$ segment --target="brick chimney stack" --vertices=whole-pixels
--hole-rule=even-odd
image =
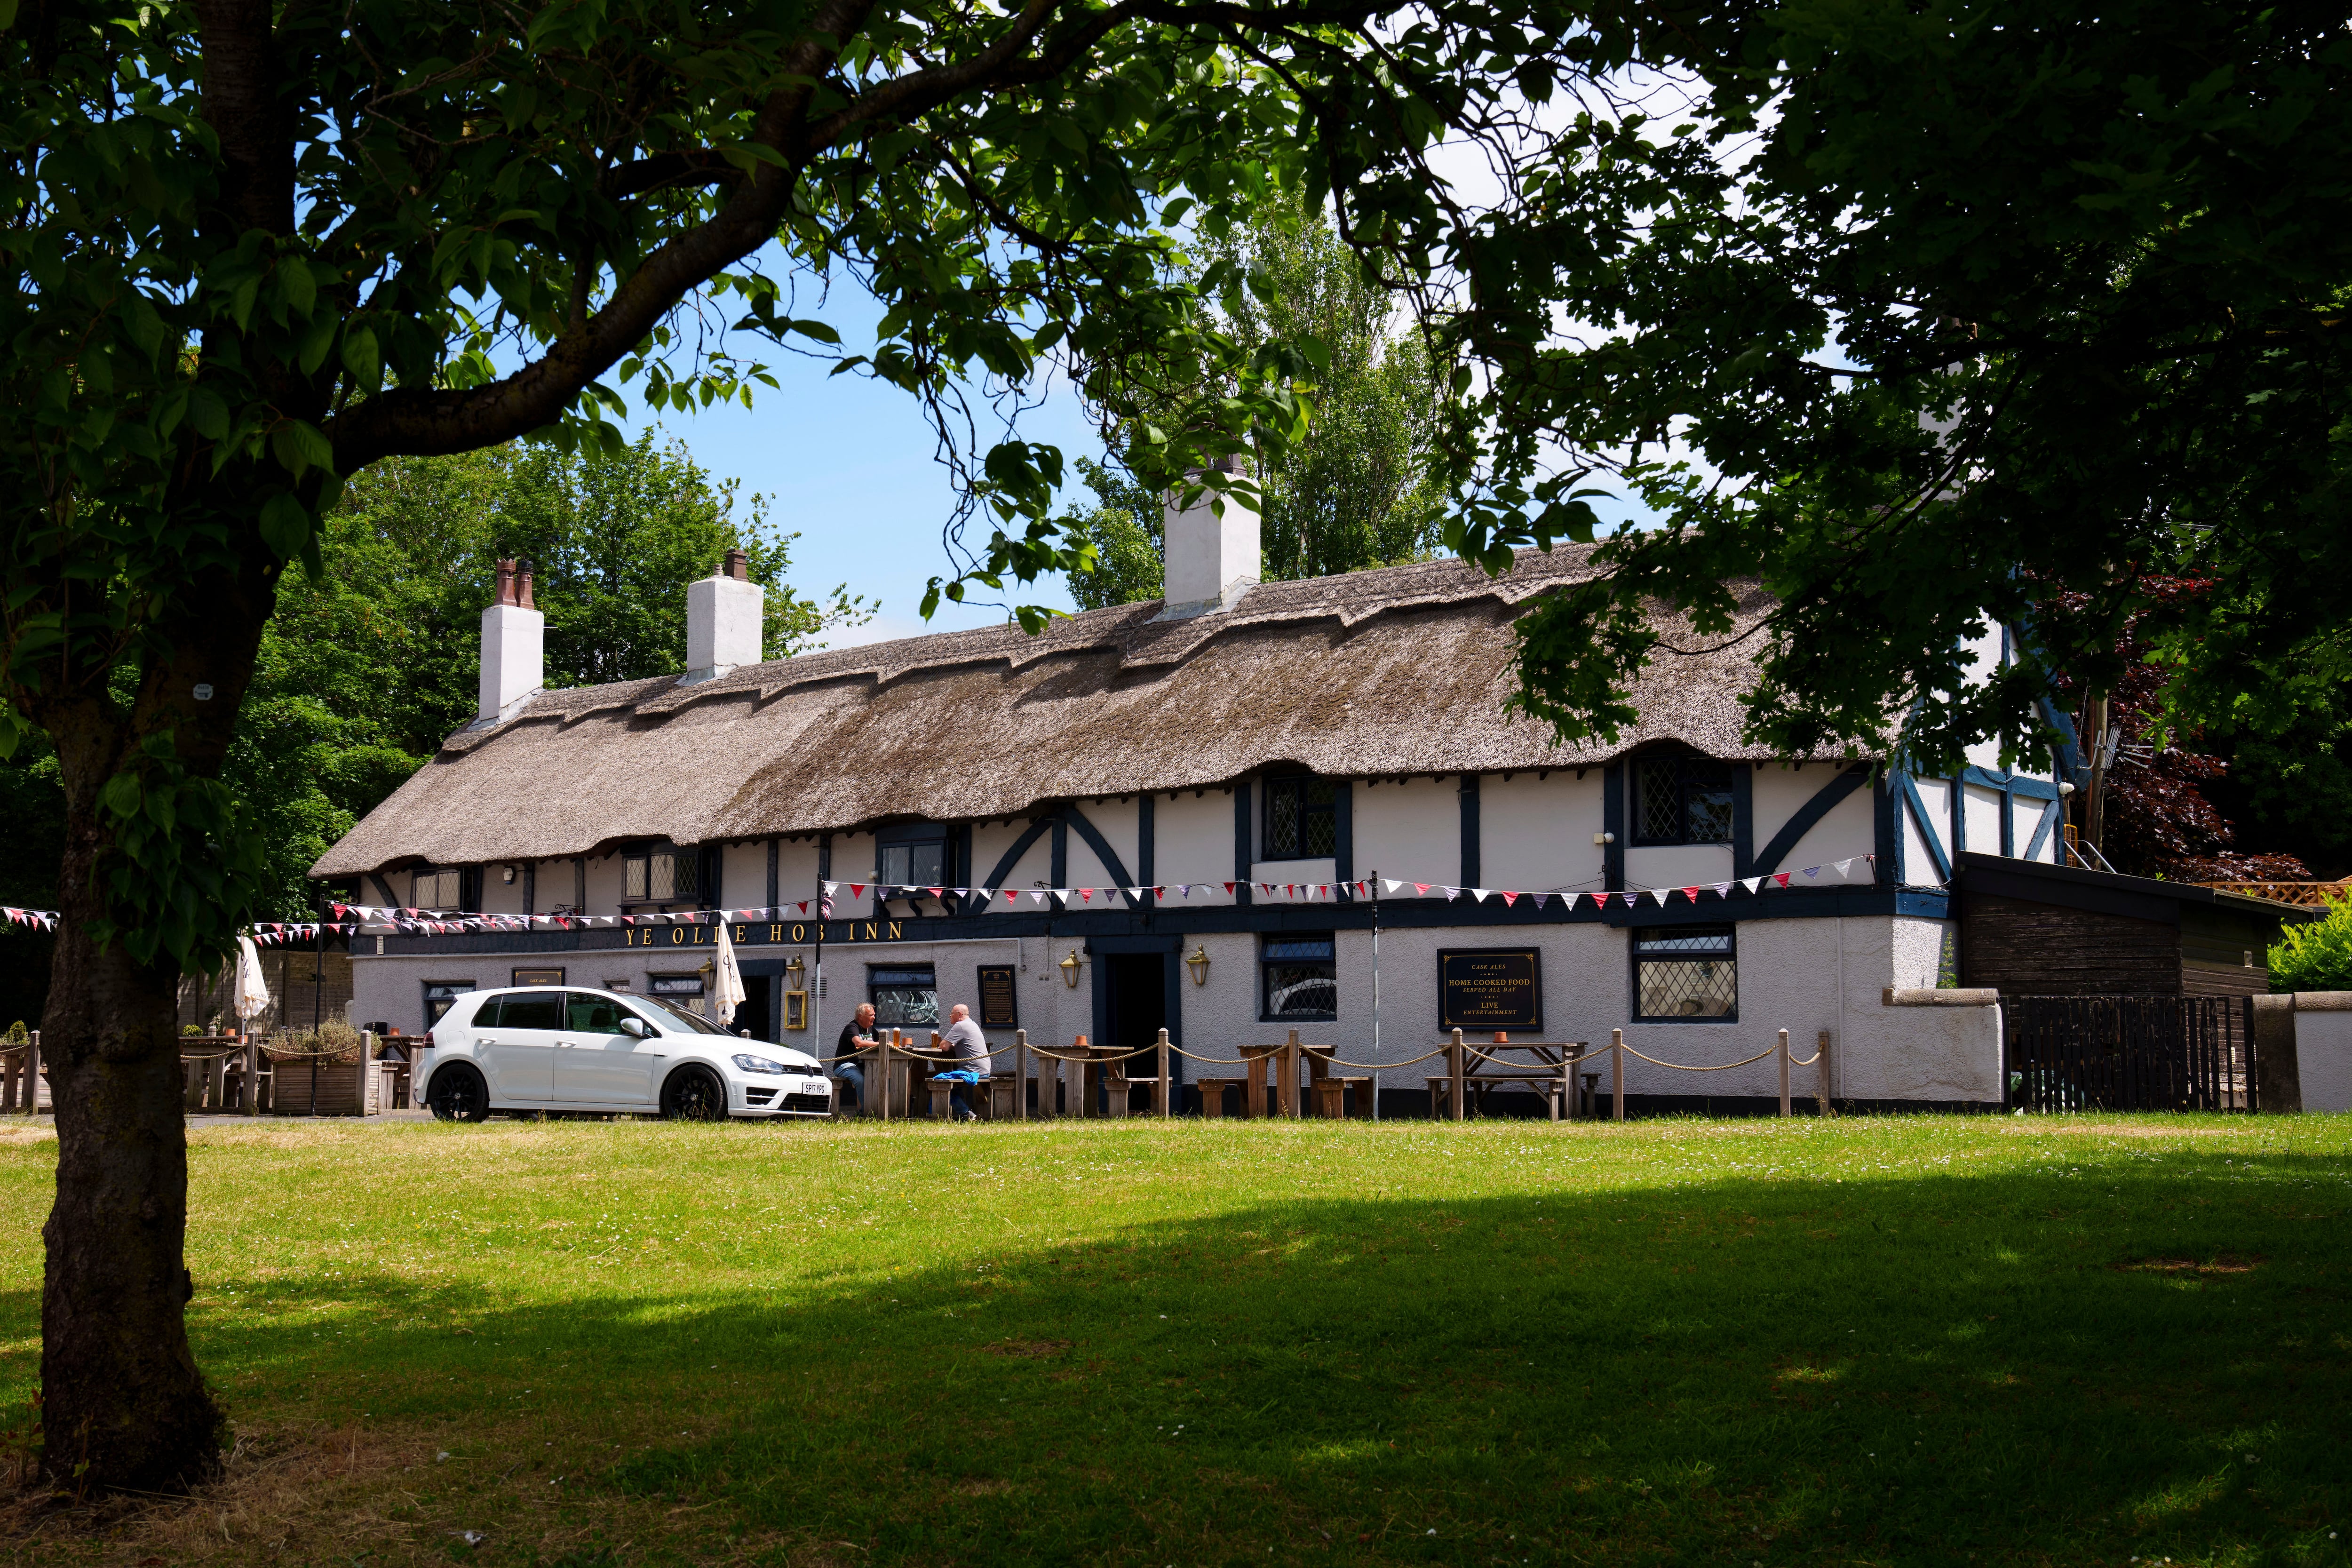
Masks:
[[[482,613],[478,723],[496,722],[510,717],[544,686],[544,617],[533,605],[530,563],[503,557],[496,562],[494,600]]]

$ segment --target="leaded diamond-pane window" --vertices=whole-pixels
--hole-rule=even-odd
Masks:
[[[1633,935],[1636,1021],[1736,1021],[1738,1005],[1734,927],[1725,925],[1635,929]]]
[[[696,850],[668,849],[625,857],[624,902],[657,902],[691,901],[697,898]]]
[[[1733,837],[1731,768],[1728,763],[1693,754],[1649,757],[1635,763],[1634,842],[1641,845],[1728,844]]]
[[[1301,935],[1287,934],[1265,938],[1262,948],[1262,1018],[1271,1021],[1288,1019],[1329,1019],[1337,1017],[1335,942],[1330,934]]]
[[[1265,784],[1265,810],[1263,855],[1265,859],[1316,858],[1336,854],[1337,787],[1332,781],[1301,775],[1269,778]]]

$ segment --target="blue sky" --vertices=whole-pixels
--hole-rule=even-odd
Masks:
[[[955,495],[948,470],[934,460],[934,435],[916,400],[903,392],[852,373],[832,377],[825,363],[775,353],[771,344],[763,358],[782,387],[755,387],[752,408],[734,405],[660,417],[656,428],[682,441],[713,478],[739,479],[744,495],[765,493],[772,524],[802,536],[793,543],[791,582],[805,596],[829,593],[836,583],[882,605],[879,615],[862,627],[826,638],[835,647],[1003,621],[1002,608],[945,605],[928,626],[919,617],[920,600],[929,577],[950,574],[940,531],[954,510]],[[1102,456],[1102,446],[1076,398],[1063,386],[1021,418],[1023,437],[1060,446],[1066,459]],[[840,332],[847,353],[869,352],[879,310],[862,290],[838,286],[822,318]],[[1005,600],[1075,608],[1059,577],[1035,584]],[[1073,473],[1063,495],[1075,500],[1090,497]],[[642,416],[624,423],[632,436],[647,421]],[[746,338],[735,346],[748,355],[760,346]],[[973,520],[975,538],[986,538],[986,523]]]

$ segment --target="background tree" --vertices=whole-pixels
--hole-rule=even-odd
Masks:
[[[299,920],[316,914],[320,897],[307,868],[476,714],[479,624],[498,555],[525,553],[538,564],[535,596],[548,621],[547,680],[551,689],[674,673],[686,668],[686,584],[708,574],[730,546],[747,550],[751,578],[767,588],[764,654],[779,658],[823,646],[827,632],[869,619],[873,607],[837,588],[824,605],[800,596],[785,580],[793,539],[766,524],[764,497],[750,497],[747,520],[735,519],[736,485],[714,480],[678,442],[657,447],[650,430],[617,451],[562,449],[541,440],[453,457],[388,460],[355,479],[323,523],[320,577],[286,582],[260,641],[252,686],[221,776],[241,817],[255,824],[263,846],[255,917]],[[0,902],[55,909],[54,870],[62,838],[64,800],[52,752],[30,745],[0,767],[0,788],[19,847],[0,884]],[[0,929],[0,1018],[41,1023],[52,941],[28,928]]]
[[[1460,438],[1488,443],[1492,493],[1472,494],[1449,540],[1499,567],[1508,543],[1591,534],[1573,492],[1612,471],[1666,521],[1607,541],[1600,581],[1553,596],[1523,623],[1520,702],[1569,735],[1617,731],[1633,671],[1670,649],[1640,613],[1654,595],[1692,610],[1702,639],[1722,636],[1737,580],[1759,577],[1778,594],[1748,721],[1754,736],[1795,751],[1901,743],[1929,766],[1950,768],[1966,742],[1991,736],[2022,757],[2042,742],[2033,705],[2057,669],[2112,689],[2126,623],[2167,672],[2159,704],[2189,723],[2221,720],[2239,695],[2306,664],[2337,626],[2352,561],[2347,510],[2347,289],[2352,279],[2352,64],[2338,5],[2251,8],[2184,0],[1966,0],[1954,4],[1796,0],[1748,15],[1724,52],[1694,34],[1687,77],[1659,79],[1654,120],[1631,116],[1609,127],[1612,157],[1572,161],[1549,143],[1511,169],[1553,222],[1499,223],[1463,237],[1458,288],[1432,309],[1492,388]],[[1981,686],[1964,681],[1960,648],[1991,625],[2032,620],[2037,659]],[[2166,600],[2150,586],[2179,575],[2212,581],[2210,596]],[[2057,582],[2083,595],[2066,613],[2034,603],[2035,584]]]
[[[86,1487],[166,1488],[214,1464],[218,1417],[184,1334],[185,1165],[172,1021],[175,974],[215,962],[268,884],[264,846],[221,781],[286,568],[322,573],[320,522],[344,482],[388,458],[461,454],[551,428],[564,444],[619,442],[604,414],[630,384],[657,410],[738,396],[770,374],[739,353],[752,339],[824,349],[839,336],[796,302],[846,268],[886,305],[874,347],[839,361],[923,399],[985,527],[926,602],[1073,565],[1049,519],[1060,455],[1012,438],[980,451],[963,389],[1018,391],[1047,354],[1107,400],[1143,386],[1214,388],[1128,451],[1153,484],[1255,443],[1275,455],[1301,424],[1295,345],[1271,343],[1253,360],[1209,323],[1154,219],[1217,232],[1269,185],[1303,185],[1313,205],[1337,183],[1351,234],[1402,257],[1433,256],[1445,218],[1425,153],[1448,134],[1499,140],[1527,83],[1580,79],[1632,58],[1633,23],[1539,3],[1432,12],[1345,0],[1024,0],[1015,7],[768,3],[719,10],[559,0],[525,11],[242,0],[6,0],[0,48],[0,749],[47,733],[66,796],[58,940],[45,1033],[58,1114],[58,1198],[45,1237],[43,1423],[46,1463]]]
[[[1222,285],[1214,323],[1249,363],[1278,344],[1301,344],[1315,364],[1302,386],[1314,408],[1306,432],[1258,458],[1264,581],[1315,577],[1425,558],[1438,547],[1446,489],[1433,465],[1443,395],[1425,342],[1391,293],[1365,276],[1364,265],[1319,210],[1310,212],[1295,193],[1275,191],[1251,209],[1246,221],[1204,238],[1192,269],[1198,283]],[[1095,547],[1095,570],[1070,574],[1071,591],[1082,607],[1156,598],[1162,595],[1161,503],[1129,476],[1083,463],[1080,475],[1097,496],[1097,506],[1065,516],[1068,538]],[[1164,405],[1146,411],[1145,419],[1174,416]]]

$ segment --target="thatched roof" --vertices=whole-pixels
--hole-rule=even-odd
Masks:
[[[1259,586],[1232,611],[1156,624],[1157,602],[1077,614],[1033,638],[1013,626],[950,632],[751,666],[692,687],[667,678],[544,693],[507,722],[463,731],[313,867],[314,877],[346,877],[412,863],[467,864],[600,853],[620,841],[666,838],[681,844],[857,828],[898,819],[973,820],[1015,816],[1055,800],[1222,784],[1275,763],[1349,778],[1590,765],[1646,742],[1671,738],[1727,760],[1769,755],[1741,742],[1738,697],[1754,680],[1746,647],[1696,657],[1662,654],[1636,688],[1641,723],[1612,746],[1554,747],[1543,727],[1503,710],[1512,682],[1512,621],[1528,597],[1587,573],[1589,551],[1526,552],[1500,580],[1455,560]],[[1743,605],[1743,625],[1769,605],[1759,589]]]

